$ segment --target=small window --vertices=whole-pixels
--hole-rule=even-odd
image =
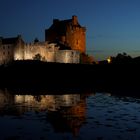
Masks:
[[[79,44],[79,40],[77,40],[77,46]]]
[[[5,55],[5,52],[3,52],[3,55]]]
[[[5,46],[3,46],[3,49],[5,49]]]
[[[8,52],[8,56],[10,54],[9,50]]]

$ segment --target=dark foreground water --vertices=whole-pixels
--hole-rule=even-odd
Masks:
[[[109,93],[91,93],[79,94],[57,95],[15,95],[11,94],[6,90],[0,90],[0,140],[49,140],[84,140],[88,139],[89,140],[140,140],[140,99],[131,97],[126,97],[114,96]]]

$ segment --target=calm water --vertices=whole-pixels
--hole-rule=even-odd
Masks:
[[[11,94],[6,90],[0,90],[0,140],[25,140],[23,139],[30,140],[86,140],[86,139],[93,140],[140,140],[140,99],[129,97],[120,97],[114,96],[109,93],[88,93],[83,94],[55,95],[40,95],[36,96],[28,95],[15,95]]]

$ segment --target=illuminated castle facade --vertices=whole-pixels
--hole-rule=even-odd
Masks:
[[[4,38],[0,37],[0,64],[6,64],[11,61],[18,60],[31,60],[39,58],[39,60],[49,62],[70,63],[79,63],[80,61],[80,53],[85,53],[85,27],[81,27],[76,16],[73,16],[72,19],[59,21],[59,20],[54,19],[53,24],[49,29],[45,30],[45,42],[40,42],[36,40],[32,43],[26,44],[28,43],[25,43],[20,35],[16,37],[12,38]]]

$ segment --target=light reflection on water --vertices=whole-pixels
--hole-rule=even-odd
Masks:
[[[34,139],[65,140],[74,139],[83,140],[87,139],[96,140],[116,140],[120,139],[133,140],[140,140],[140,99],[129,97],[125,97],[113,96],[112,97],[110,93],[82,94],[52,95],[17,95],[11,94],[6,90],[0,90],[0,140],[5,139],[21,139],[19,140],[28,139]]]

